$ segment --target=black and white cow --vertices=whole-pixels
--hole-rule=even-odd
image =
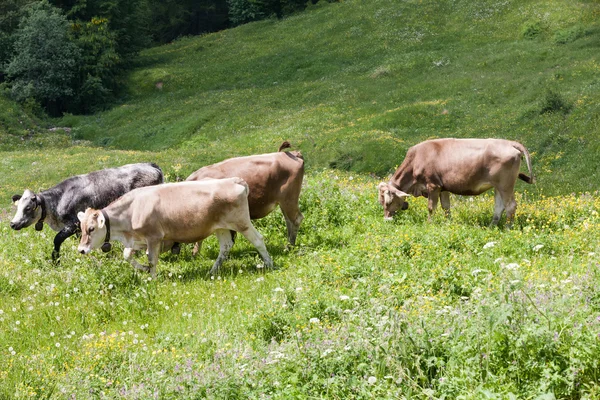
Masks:
[[[66,239],[80,231],[79,221],[77,215],[79,211],[84,211],[88,208],[101,209],[126,193],[136,188],[163,183],[163,172],[155,163],[140,163],[126,165],[119,167],[106,169],[72,177],[49,189],[36,194],[29,190],[25,190],[23,195],[15,195],[11,198],[17,205],[16,213],[9,226],[16,231],[34,224],[37,231],[43,230],[43,223],[46,222],[53,230],[58,232],[54,239],[54,249],[52,253],[52,258],[54,262],[60,257],[60,246]]]

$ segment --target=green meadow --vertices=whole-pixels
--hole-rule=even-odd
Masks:
[[[336,3],[318,2],[303,13],[281,20],[262,21],[199,37],[188,37],[142,52],[127,79],[121,102],[98,114],[49,119],[0,95],[0,399],[201,399],[313,399],[600,399],[600,200],[598,193],[600,178],[600,3],[590,0],[439,0],[349,0]],[[188,245],[180,255],[162,254],[156,280],[135,270],[123,259],[120,244],[109,253],[78,254],[75,237],[64,242],[60,266],[49,261],[54,231],[11,230],[8,224],[14,212],[9,197],[26,189],[43,190],[75,174],[132,162],[151,161],[159,164],[169,182],[184,179],[197,168],[229,157],[275,151],[284,139],[303,152],[307,168],[300,203],[304,218],[295,248],[286,248],[285,224],[279,210],[254,224],[263,235],[277,270],[265,270],[253,246],[240,235],[219,276],[206,277],[220,249],[214,237],[207,240],[196,258]],[[395,170],[412,144],[437,137],[499,137],[521,141],[531,152],[536,185],[516,184],[517,215],[512,229],[489,227],[494,204],[492,192],[475,198],[452,196],[452,217],[440,212],[428,223],[426,198],[410,198],[410,208],[384,223],[376,185]]]

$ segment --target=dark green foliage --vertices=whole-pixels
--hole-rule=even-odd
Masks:
[[[82,54],[78,68],[79,72],[77,84],[77,93],[69,108],[73,112],[91,112],[96,111],[111,100],[112,92],[118,85],[118,72],[121,65],[121,58],[117,51],[116,35],[108,27],[108,20],[101,18],[92,18],[91,22],[74,24],[73,29],[76,42]]]
[[[18,101],[23,101],[29,98],[33,98],[41,104],[53,115],[57,115],[64,108],[66,101],[74,96],[73,83],[75,72],[74,68],[77,64],[80,56],[80,51],[70,39],[68,33],[68,23],[61,11],[45,1],[32,5],[27,14],[21,21],[19,28],[15,34],[15,53],[7,67],[6,71],[11,81],[11,93]]]
[[[32,0],[0,0],[0,83],[5,79],[5,68],[12,55],[14,39],[13,34],[17,29],[19,25],[19,21],[23,14],[26,5],[32,3]]]
[[[165,1],[156,1],[148,3],[150,15],[150,23],[149,30],[154,41],[160,43],[165,43],[170,42],[178,37],[216,31],[226,28],[228,23],[228,17],[227,2],[218,0],[203,0],[199,1],[189,0],[169,0]]]
[[[248,22],[255,21],[271,17],[283,18],[282,17],[304,9],[306,5],[306,1],[302,0],[226,0],[229,7],[229,19],[233,25],[240,25]]]

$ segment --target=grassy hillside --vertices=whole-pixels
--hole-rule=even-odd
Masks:
[[[600,5],[597,1],[517,0],[348,1],[314,6],[307,12],[282,21],[265,21],[144,51],[129,79],[127,98],[110,110],[90,116],[66,116],[58,120],[40,120],[22,112],[15,104],[0,98],[0,257],[0,398],[255,399],[263,398],[540,399],[590,399],[599,398],[600,304],[597,289],[600,283],[599,150],[600,73]],[[219,251],[216,239],[208,238],[198,258],[186,246],[180,256],[161,255],[156,281],[136,271],[122,259],[120,244],[109,254],[78,255],[76,238],[64,242],[60,267],[49,262],[53,232],[46,226],[42,232],[9,230],[10,194],[46,188],[71,175],[136,161],[157,161],[170,181],[182,179],[200,166],[232,156],[275,151],[284,138],[303,151],[308,167],[300,205],[306,218],[300,229],[297,248],[286,250],[285,225],[279,211],[256,223],[279,270],[264,271],[251,244],[239,237],[219,277],[206,276]],[[428,224],[426,199],[410,199],[410,208],[386,224],[376,197],[376,184],[400,163],[408,147],[427,137],[500,137],[520,140],[531,150],[537,185],[517,184],[517,218],[513,229],[490,228],[494,197],[453,198],[452,219],[438,215]],[[51,126],[72,127],[71,132],[46,130]]]
[[[591,161],[600,150],[598,135],[600,69],[597,56],[600,43],[599,6],[593,1],[378,1],[368,2],[353,1],[328,5],[283,21],[265,21],[144,51],[137,70],[130,76],[130,97],[115,109],[90,117],[68,117],[63,122],[74,126],[74,136],[108,148],[161,151],[173,148],[186,159],[185,171],[233,155],[272,151],[285,138],[304,149],[312,167],[333,167],[386,175],[400,162],[408,146],[432,137],[500,137],[521,140],[532,152],[542,191],[557,193],[595,189],[593,182],[599,180],[598,163]]]

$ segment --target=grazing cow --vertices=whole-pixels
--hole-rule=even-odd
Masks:
[[[43,223],[46,222],[53,230],[58,232],[54,239],[53,261],[57,261],[60,255],[60,246],[67,238],[80,231],[77,213],[89,207],[101,208],[106,206],[130,190],[140,187],[159,184],[163,182],[163,175],[161,169],[154,163],[140,163],[130,164],[115,168],[110,168],[72,177],[49,189],[36,194],[29,190],[25,190],[23,195],[16,195],[12,197],[13,202],[17,202],[17,211],[10,224],[12,229],[19,230],[35,223],[35,229],[39,231],[43,229]]]
[[[405,200],[409,196],[423,196],[428,198],[429,220],[435,211],[439,197],[445,211],[449,216],[450,204],[449,193],[464,195],[478,195],[493,187],[495,191],[495,206],[492,226],[497,224],[504,210],[506,210],[509,225],[513,218],[517,206],[514,196],[514,188],[517,177],[530,184],[535,182],[532,172],[530,156],[526,148],[518,142],[499,139],[449,139],[427,140],[410,148],[405,158],[388,183],[379,183],[379,202],[384,206],[384,218],[390,221],[398,209],[406,209],[408,205]],[[530,176],[519,172],[522,155],[525,157]]]
[[[299,199],[304,172],[304,159],[299,151],[282,151],[291,147],[290,142],[284,141],[276,153],[272,153],[227,159],[221,162],[201,168],[190,175],[186,181],[197,181],[207,178],[213,178],[218,179],[232,177],[239,177],[245,180],[249,187],[249,193],[248,200],[251,219],[260,219],[272,212],[279,203],[286,223],[288,240],[292,247],[295,243],[300,224],[304,218],[299,208]],[[199,243],[194,247],[194,254],[198,253]]]
[[[82,236],[78,249],[80,253],[87,254],[93,249],[107,244],[111,238],[122,242],[125,247],[124,256],[136,269],[148,271],[155,277],[159,253],[163,241],[172,241],[188,243],[199,241],[215,233],[220,245],[220,253],[210,272],[215,275],[233,245],[233,240],[230,230],[242,233],[258,250],[267,268],[273,268],[271,257],[267,251],[261,235],[253,226],[250,219],[248,204],[248,186],[242,178],[229,178],[227,179],[209,179],[198,182],[181,182],[135,189],[101,210],[90,209],[77,213],[81,224]],[[143,266],[132,258],[133,250],[147,248],[149,266]]]

